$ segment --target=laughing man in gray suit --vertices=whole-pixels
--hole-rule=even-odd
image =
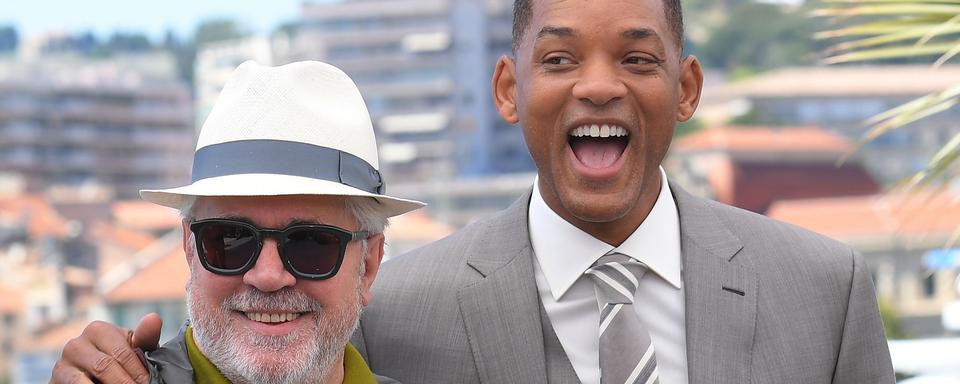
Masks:
[[[676,122],[689,120],[697,107],[703,76],[696,57],[682,57],[682,19],[679,0],[516,0],[514,13],[514,56],[500,59],[493,81],[495,103],[505,121],[521,124],[539,175],[533,189],[505,211],[385,265],[374,287],[375,302],[363,314],[360,331],[353,337],[376,372],[409,383],[599,383],[628,382],[697,383],[893,383],[894,377],[870,276],[861,256],[846,246],[810,232],[728,206],[694,197],[669,182],[660,166],[670,144]],[[610,254],[626,255],[642,264],[646,271],[632,283],[626,274],[606,273],[633,291],[635,305],[622,308],[639,322],[638,334],[619,333],[616,340],[605,340],[601,331],[610,314],[591,272],[599,259]],[[644,346],[638,361],[629,356],[637,343]],[[619,360],[627,360],[625,373],[617,378]]]
[[[676,123],[691,119],[699,100],[703,74],[695,56],[682,56],[682,19],[679,0],[515,0],[514,56],[500,58],[493,81],[495,103],[505,121],[521,124],[539,175],[533,188],[505,211],[472,225],[447,238],[384,264],[353,341],[375,372],[408,383],[776,383],[893,383],[894,377],[870,276],[861,256],[848,247],[818,235],[747,212],[691,196],[668,180],[660,165],[668,149]],[[110,345],[111,354],[125,349]],[[82,335],[96,339],[97,331]]]

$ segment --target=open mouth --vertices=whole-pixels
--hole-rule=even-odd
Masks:
[[[604,124],[586,124],[573,129],[569,134],[568,142],[575,156],[584,166],[594,169],[600,169],[607,168],[615,164],[623,154],[629,142],[629,131],[620,126]]]
[[[295,320],[301,316],[301,313],[266,313],[246,312],[242,313],[249,319],[253,321],[268,324],[279,324]]]

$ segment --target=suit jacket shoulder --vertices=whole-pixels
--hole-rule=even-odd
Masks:
[[[866,383],[893,383],[893,373],[870,275],[861,255],[849,246],[810,231],[737,208],[691,196],[678,187],[672,186],[680,215],[686,303],[688,358],[691,382]]]
[[[373,301],[363,313],[360,328],[353,340],[367,359],[374,372],[406,382],[477,382],[484,376],[486,382],[510,382],[490,375],[502,370],[491,368],[501,362],[482,357],[488,341],[476,338],[497,339],[496,330],[475,329],[484,320],[471,314],[480,308],[514,304],[523,306],[523,311],[533,313],[532,323],[523,320],[524,338],[533,333],[540,340],[539,319],[526,219],[529,193],[505,210],[472,224],[447,237],[384,263],[373,286]],[[509,323],[528,314],[519,313],[493,317]],[[500,289],[510,293],[509,298],[497,293]],[[502,280],[487,279],[490,275],[501,276]],[[507,342],[506,349],[512,337],[501,335]],[[465,319],[463,314],[466,309],[470,315]],[[489,315],[495,311],[482,311]],[[542,349],[539,358],[542,365]]]

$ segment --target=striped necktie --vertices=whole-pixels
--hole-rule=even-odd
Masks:
[[[656,358],[650,335],[640,321],[632,304],[640,279],[647,269],[645,265],[625,255],[612,253],[602,257],[590,268],[585,272],[594,281],[601,309],[599,354],[602,384],[638,383],[642,384],[659,383]]]

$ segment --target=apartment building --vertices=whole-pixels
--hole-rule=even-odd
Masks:
[[[95,59],[65,54],[27,59],[16,57],[0,61],[0,171],[23,175],[28,191],[37,192],[54,185],[76,186],[90,184],[109,186],[121,198],[136,198],[138,189],[173,185],[188,181],[191,166],[193,135],[193,115],[189,88],[177,80],[173,58],[167,54],[157,53],[107,59]]]

